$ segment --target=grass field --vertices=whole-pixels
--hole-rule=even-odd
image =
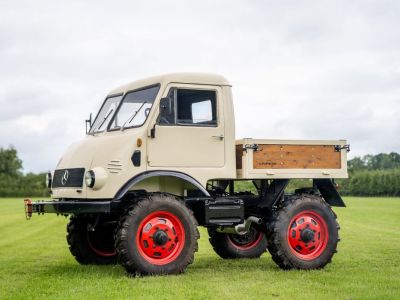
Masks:
[[[251,260],[222,260],[211,250],[206,231],[202,230],[199,249],[194,262],[183,275],[136,278],[128,278],[121,266],[80,266],[74,261],[67,248],[65,238],[65,228],[67,219],[53,215],[34,216],[30,222],[26,221],[23,212],[23,204],[21,199],[0,199],[0,299],[102,299],[293,299],[400,299],[400,198],[346,198],[347,208],[336,209],[341,226],[339,250],[332,263],[322,270],[316,271],[283,271],[277,268],[267,252],[261,259]]]

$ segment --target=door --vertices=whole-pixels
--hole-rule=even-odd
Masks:
[[[210,168],[223,167],[225,163],[225,148],[222,92],[219,87],[211,86],[202,86],[178,84],[169,85],[166,91],[166,96],[171,99],[170,114],[159,119],[155,128],[155,137],[148,140],[148,156],[149,166],[154,167],[174,167],[189,168],[193,167],[204,168]]]

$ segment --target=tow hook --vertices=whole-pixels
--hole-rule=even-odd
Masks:
[[[26,220],[30,220],[32,216],[32,200],[30,199],[24,199],[25,212]]]

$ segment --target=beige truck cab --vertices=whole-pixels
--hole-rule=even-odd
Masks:
[[[210,74],[178,73],[154,77],[133,82],[111,91],[106,98],[93,122],[88,120],[89,129],[85,139],[70,146],[53,171],[47,175],[47,184],[51,192],[52,201],[25,201],[27,217],[31,216],[33,212],[71,215],[67,239],[71,252],[80,264],[106,264],[120,262],[130,274],[170,274],[183,272],[193,260],[199,236],[198,225],[207,227],[211,243],[216,253],[223,258],[258,258],[268,249],[274,261],[282,268],[316,269],[325,266],[335,253],[338,239],[338,227],[331,206],[345,206],[332,180],[347,177],[347,152],[349,148],[345,140],[307,140],[237,139],[235,135],[235,122],[231,86],[224,77]],[[309,179],[311,184],[286,195],[285,190],[291,179]],[[245,180],[253,182],[253,191],[237,191],[238,182]]]

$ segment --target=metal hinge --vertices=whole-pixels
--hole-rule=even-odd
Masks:
[[[259,145],[257,144],[246,144],[243,146],[243,150],[247,152],[248,149],[252,149],[254,151],[258,151],[262,149],[259,149]]]
[[[336,152],[342,152],[340,151],[344,149],[348,152],[350,152],[350,146],[351,145],[347,144],[342,146],[340,145],[335,145],[334,148]]]

